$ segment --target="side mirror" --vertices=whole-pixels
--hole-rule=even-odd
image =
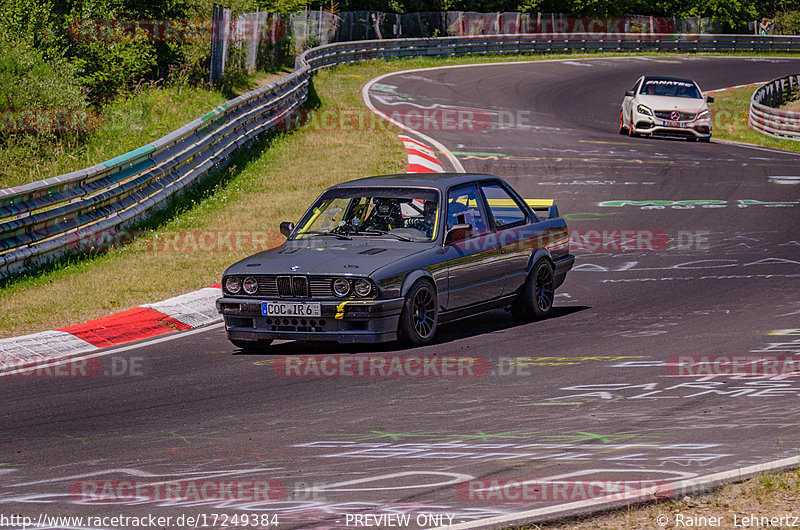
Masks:
[[[466,240],[472,236],[472,226],[468,224],[457,224],[448,230],[445,236],[445,245],[451,245]]]
[[[548,212],[548,219],[558,218],[559,214],[558,207],[554,204],[549,207]]]
[[[280,231],[284,236],[288,238],[291,233],[294,229],[295,228],[295,224],[291,222],[282,222],[280,225]]]
[[[628,97],[633,97],[635,94],[633,90],[628,90],[625,92],[625,96]]]
[[[709,103],[713,103],[714,101],[714,97],[710,95],[706,96],[706,101]]]

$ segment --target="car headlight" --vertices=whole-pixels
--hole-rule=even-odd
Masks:
[[[242,283],[242,287],[246,293],[251,295],[256,293],[258,290],[258,284],[255,278],[251,277],[246,277]]]
[[[365,279],[357,279],[354,284],[354,291],[356,295],[362,297],[366,297],[370,295],[372,291],[372,285],[370,281]]]
[[[704,109],[706,110],[703,110],[697,115],[695,119],[697,120],[706,118],[710,118],[710,112],[708,109]]]
[[[347,296],[350,292],[351,287],[349,281],[343,278],[338,278],[333,281],[332,286],[333,291],[335,295],[339,297],[343,297]]]
[[[233,276],[226,278],[225,283],[225,288],[228,292],[232,294],[236,294],[240,292],[241,288],[241,282],[240,278]]]
[[[644,114],[649,116],[653,116],[652,110],[649,108],[641,104],[640,103],[637,107],[637,112],[641,114]]]

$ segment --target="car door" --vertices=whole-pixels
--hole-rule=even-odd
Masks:
[[[495,236],[501,251],[504,281],[503,294],[511,294],[520,288],[526,280],[526,268],[532,254],[536,249],[541,247],[542,230],[533,217],[520,203],[520,199],[499,182],[493,181],[480,183],[481,191],[486,199],[490,222],[495,230]]]
[[[475,184],[453,188],[448,191],[446,226],[448,230],[457,224],[469,224],[472,228],[472,235],[463,241],[448,245],[444,249],[447,264],[449,285],[447,309],[456,309],[497,298],[502,295],[504,281],[503,274],[502,252],[493,232],[489,227],[482,198]]]

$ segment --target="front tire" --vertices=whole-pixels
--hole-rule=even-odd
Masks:
[[[398,330],[398,338],[404,344],[410,346],[420,346],[431,341],[436,331],[438,323],[438,306],[436,292],[431,283],[425,280],[417,280],[406,295]]]
[[[552,312],[555,290],[555,281],[553,268],[549,261],[541,259],[534,266],[528,277],[516,302],[512,307],[512,313],[515,318],[526,320],[547,318]]]
[[[638,135],[634,132],[634,119],[633,110],[631,110],[629,126],[628,127],[628,136],[630,137],[634,137]]]
[[[265,351],[273,341],[272,339],[262,339],[254,341],[235,339],[228,339],[232,344],[237,347],[248,353],[260,353]]]

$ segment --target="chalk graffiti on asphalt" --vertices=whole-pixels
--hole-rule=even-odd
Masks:
[[[770,207],[792,207],[800,204],[800,200],[780,201],[763,201],[751,199],[739,199],[734,201],[722,200],[645,200],[641,201],[633,200],[616,200],[604,201],[597,204],[601,207],[637,207],[644,210],[669,208],[674,209],[694,209],[695,207],[706,208],[725,208],[729,206],[736,206],[740,208],[745,208],[753,206]]]
[[[686,443],[657,443],[649,441],[632,441],[628,443],[603,443],[603,435],[588,436],[592,433],[574,433],[576,442],[560,443],[479,443],[457,442],[429,443],[422,442],[402,443],[378,442],[357,442],[333,440],[323,440],[294,445],[293,447],[316,448],[324,451],[317,458],[408,459],[469,461],[474,460],[497,460],[527,462],[534,461],[559,462],[607,462],[651,465],[661,467],[669,465],[690,466],[706,466],[732,454],[716,452],[722,448],[722,444]],[[607,440],[613,440],[613,435],[606,435]]]

